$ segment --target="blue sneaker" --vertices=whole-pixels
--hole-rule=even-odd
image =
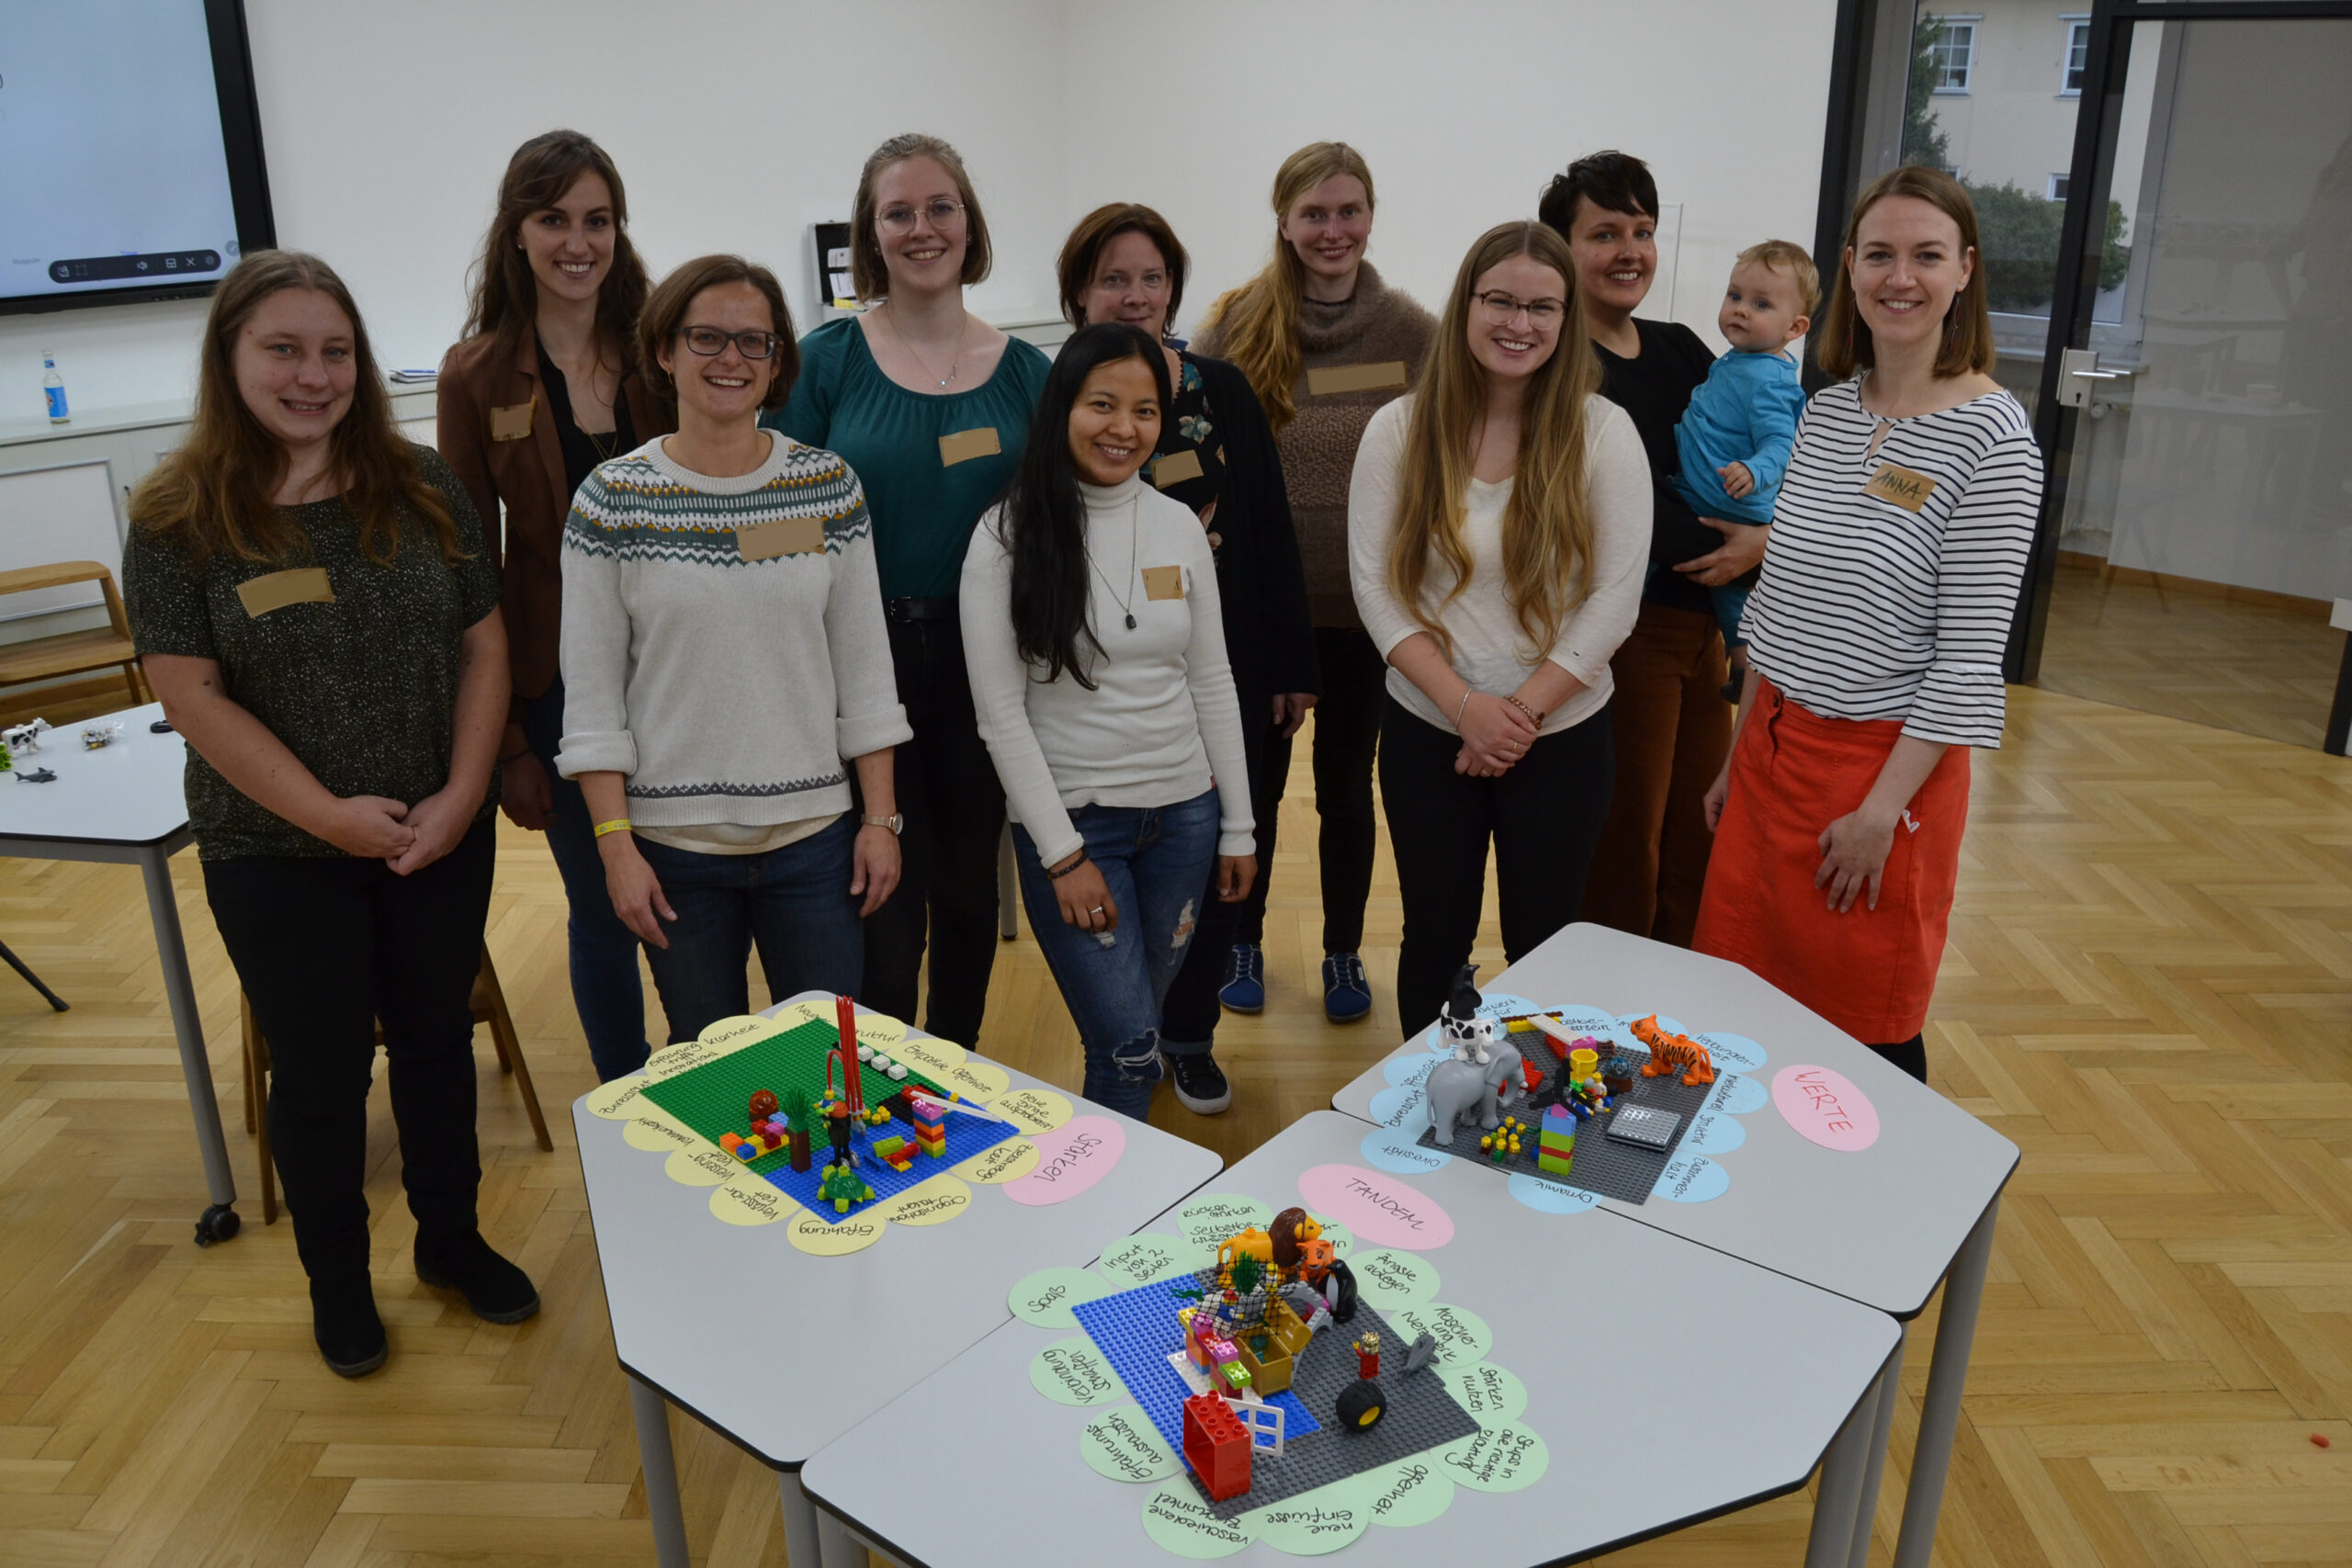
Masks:
[[[1326,1017],[1334,1023],[1352,1023],[1368,1016],[1373,1005],[1363,964],[1357,954],[1350,953],[1327,955],[1322,966]]]
[[[1265,1001],[1262,952],[1257,944],[1237,943],[1230,950],[1226,975],[1218,992],[1219,1002],[1226,1010],[1245,1014],[1262,1013]]]

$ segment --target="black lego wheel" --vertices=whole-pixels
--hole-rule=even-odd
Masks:
[[[234,1237],[241,1229],[241,1218],[229,1204],[213,1204],[204,1211],[196,1224],[195,1242],[200,1248]]]
[[[1365,1431],[1377,1425],[1385,1413],[1385,1399],[1379,1383],[1371,1380],[1360,1380],[1342,1391],[1337,1401],[1337,1415],[1342,1429],[1352,1432]]]

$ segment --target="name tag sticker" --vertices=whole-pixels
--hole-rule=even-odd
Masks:
[[[1938,486],[1931,477],[1890,462],[1882,464],[1864,486],[1864,493],[1915,513],[1920,512]]]
[[[313,567],[281,570],[256,577],[239,585],[237,592],[250,618],[257,618],[277,609],[299,603],[335,603],[335,597],[324,569]]]
[[[965,461],[1001,454],[1001,449],[997,428],[981,427],[951,434],[938,438],[943,467],[951,467]]]
[[[1204,472],[1197,449],[1186,448],[1158,457],[1152,464],[1152,479],[1156,486],[1163,490],[1188,480],[1200,479]]]
[[[779,519],[736,530],[741,558],[750,563],[792,554],[821,552],[825,543],[822,519],[815,517]]]
[[[499,443],[527,438],[533,431],[536,401],[519,405],[493,406],[490,411],[491,439]]]
[[[1402,361],[1394,361],[1309,369],[1307,375],[1309,394],[1317,396],[1405,388],[1408,383],[1408,367]]]
[[[1182,568],[1173,565],[1144,568],[1141,574],[1147,599],[1152,601],[1181,600],[1185,597]]]

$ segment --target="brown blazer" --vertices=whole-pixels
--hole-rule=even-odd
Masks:
[[[453,346],[444,359],[437,381],[436,446],[464,486],[480,514],[502,581],[502,605],[509,643],[514,697],[517,702],[545,694],[558,675],[561,594],[559,548],[571,498],[551,408],[539,380],[537,341],[528,338],[512,361],[501,361],[492,334],[480,334]],[[635,434],[643,441],[675,432],[674,413],[637,374],[624,378],[617,394],[626,400]],[[503,440],[493,439],[492,411],[533,405],[527,436]],[[503,503],[503,533],[495,525]]]

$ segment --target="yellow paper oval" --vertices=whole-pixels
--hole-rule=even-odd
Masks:
[[[1073,1103],[1066,1097],[1052,1090],[1024,1088],[1001,1094],[990,1102],[990,1109],[1012,1118],[1023,1133],[1035,1135],[1060,1126],[1073,1115]]]
[[[651,1101],[641,1100],[637,1102],[638,1113],[623,1128],[624,1141],[633,1147],[652,1152],[667,1152],[693,1146],[702,1142],[697,1135]]]
[[[671,1154],[665,1164],[665,1173],[674,1181],[692,1187],[713,1187],[733,1179],[740,1170],[740,1162],[719,1150],[704,1144],[698,1147],[681,1148]]]
[[[741,1048],[777,1031],[777,1022],[773,1020],[748,1014],[722,1019],[712,1023],[700,1032],[696,1042],[722,1053]]]
[[[991,1185],[1003,1183],[1026,1174],[1039,1162],[1038,1145],[1025,1138],[1012,1138],[993,1145],[968,1158],[952,1168],[952,1174],[970,1181]]]
[[[952,1042],[908,1033],[899,1041],[893,1054],[911,1067],[935,1077],[950,1073],[966,1062],[967,1055],[964,1047]]]
[[[935,1225],[958,1217],[969,1207],[972,1189],[955,1176],[944,1173],[924,1181],[866,1212],[891,1223],[915,1226]]]
[[[713,1047],[697,1039],[667,1046],[656,1051],[649,1057],[645,1070],[650,1079],[656,1082],[663,1081],[720,1058],[729,1053],[725,1049]]]
[[[942,1086],[977,1102],[989,1103],[1010,1088],[1010,1077],[1003,1069],[983,1060],[967,1059],[934,1076]]]
[[[842,1256],[863,1249],[876,1241],[885,1225],[868,1212],[830,1224],[817,1211],[804,1210],[788,1222],[787,1236],[794,1248],[817,1256]]]
[[[649,1080],[641,1074],[633,1074],[602,1085],[583,1098],[593,1115],[604,1120],[625,1121],[638,1115],[639,1096]]]
[[[781,1031],[788,1031],[820,1019],[831,1021],[835,1015],[831,1006],[810,1000],[792,1004],[778,1010],[769,1021],[775,1028]]]
[[[770,1183],[746,1174],[737,1174],[712,1190],[708,1204],[714,1216],[728,1224],[740,1226],[754,1226],[775,1223],[800,1212],[798,1203]]]
[[[860,1043],[895,1055],[907,1032],[906,1024],[892,1017],[877,1013],[861,1013],[856,1020],[856,1034]]]

